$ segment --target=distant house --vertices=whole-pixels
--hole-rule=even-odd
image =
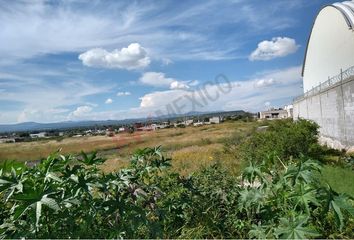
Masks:
[[[200,126],[204,125],[204,122],[195,122],[197,123],[193,123],[193,126],[197,127]]]
[[[134,129],[137,130],[142,127],[145,126],[141,123],[134,123]]]
[[[137,129],[139,131],[151,131],[156,130],[156,126],[154,125],[146,125],[148,126],[144,126]]]
[[[185,124],[183,125],[189,126],[193,124],[193,119],[188,119],[190,120],[187,120],[183,122]]]
[[[166,128],[170,126],[170,122],[164,122],[158,126],[160,127],[158,128]]]
[[[93,131],[91,130],[86,130],[85,133],[87,135],[92,135]]]
[[[175,122],[177,123],[173,123],[174,127],[183,127],[181,128],[188,126],[184,123],[186,122]]]
[[[15,143],[16,142],[14,138],[0,138],[0,143]]]
[[[214,117],[211,117],[209,120],[210,123],[213,124],[219,124],[220,122],[220,117],[218,116]]]
[[[115,132],[113,128],[110,128],[106,129],[106,135],[109,137],[113,137],[115,134]]]
[[[170,123],[168,122],[164,122],[160,124],[151,124],[154,126],[154,130],[157,129],[162,129],[170,127]]]
[[[39,132],[41,133],[34,134],[30,134],[30,137],[33,138],[42,138],[46,137],[47,133],[45,132]]]
[[[259,119],[266,119],[270,120],[277,119],[283,119],[292,117],[287,110],[285,110],[281,108],[277,109],[272,108],[266,111],[259,112],[258,115]]]
[[[118,132],[125,132],[126,130],[126,128],[124,127],[120,127],[118,130]]]
[[[103,135],[107,132],[105,130],[101,130],[99,129],[95,131],[95,133],[101,135]]]

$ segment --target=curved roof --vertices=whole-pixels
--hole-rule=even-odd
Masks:
[[[339,3],[335,3],[330,6],[332,6],[338,9],[343,15],[350,29],[354,29],[354,1],[344,1],[346,2]]]
[[[354,0],[350,1],[348,1],[333,3],[334,4],[324,6],[319,12],[316,17],[320,14],[323,9],[327,7],[333,7],[340,11],[344,18],[349,28],[349,29],[354,30]],[[316,19],[315,20],[312,27],[311,33],[308,39],[305,55],[303,63],[302,72],[302,76],[304,75],[304,71],[306,62],[308,48],[313,29],[314,25],[315,25]]]

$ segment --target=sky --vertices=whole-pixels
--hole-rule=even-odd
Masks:
[[[8,1],[0,1],[0,124],[16,123],[33,121],[41,123],[67,121],[121,119],[147,117],[194,112],[246,110],[253,112],[286,105],[303,92],[301,70],[309,34],[316,15],[323,6],[334,2],[323,0],[193,0],[176,1],[172,0],[150,1],[69,0],[57,1]]]

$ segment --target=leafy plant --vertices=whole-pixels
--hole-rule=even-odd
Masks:
[[[297,159],[282,159],[274,155],[265,157],[261,162],[250,159],[250,163],[240,176],[235,176],[218,164],[204,168],[187,177],[183,177],[170,169],[171,159],[164,156],[161,147],[139,149],[133,154],[131,163],[128,167],[112,173],[106,174],[100,170],[100,165],[105,162],[94,153],[90,154],[82,153],[80,157],[64,156],[58,152],[54,153],[35,166],[29,167],[10,162],[3,164],[0,171],[0,237],[5,238],[315,238],[327,238],[331,237],[346,238],[353,238],[354,215],[353,200],[350,196],[337,193],[328,186],[320,185],[316,173],[321,171],[321,164],[302,155]]]
[[[259,131],[256,129],[253,133],[246,136],[235,134],[235,136],[225,144],[225,151],[230,151],[235,153],[238,158],[245,161],[249,161],[251,160],[260,163],[266,158],[270,159],[276,157],[286,161],[292,158],[294,159],[299,158],[303,155],[319,160],[322,160],[325,150],[323,147],[318,144],[318,131],[319,127],[316,123],[301,119],[295,122],[291,120],[279,120],[270,122],[266,131]]]

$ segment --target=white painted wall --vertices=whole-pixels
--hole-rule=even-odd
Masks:
[[[339,74],[341,68],[344,70],[354,65],[354,31],[349,28],[341,12],[332,6],[329,6],[322,9],[316,18],[310,39],[304,69],[304,93],[311,89],[328,80],[328,77],[332,77]]]
[[[337,84],[332,87],[327,89],[322,92],[302,99],[298,101],[294,102],[294,120],[301,118],[312,120],[319,124],[320,128],[320,135],[322,138],[321,143],[328,143],[330,147],[333,147],[339,149],[344,148],[354,150],[354,76],[346,80],[341,84]]]

